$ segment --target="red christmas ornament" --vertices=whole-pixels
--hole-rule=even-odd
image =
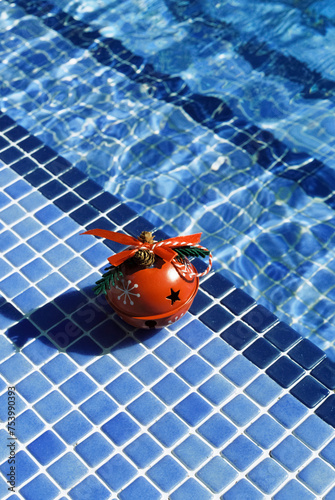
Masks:
[[[198,244],[202,233],[155,242],[150,232],[142,232],[138,239],[124,234],[98,229],[94,229],[83,233],[102,237],[123,244],[130,245],[127,249],[108,258],[111,266],[98,282],[94,293],[105,293],[107,301],[121,318],[128,323],[139,328],[161,328],[173,323],[182,317],[189,309],[197,292],[199,284],[199,277],[208,273],[211,267],[212,256],[208,250]],[[202,256],[209,255],[209,265],[204,273],[198,273],[186,256]]]

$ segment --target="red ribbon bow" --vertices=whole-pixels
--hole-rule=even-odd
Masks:
[[[146,243],[131,236],[107,230],[99,229],[93,229],[80,234],[87,234],[101,237],[126,245],[130,245],[130,248],[127,249],[108,258],[109,263],[116,267],[134,255],[140,249],[145,249],[150,251],[164,260],[170,263],[178,254],[173,249],[173,247],[182,246],[196,246],[200,241],[201,237],[201,233],[186,236],[182,236],[171,238],[158,242],[150,243]]]

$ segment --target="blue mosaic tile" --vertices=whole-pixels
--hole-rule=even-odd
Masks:
[[[44,331],[50,329],[54,324],[58,323],[64,319],[64,314],[56,307],[52,303],[48,303],[43,307],[38,310],[33,312],[30,317],[36,325]]]
[[[191,385],[197,385],[202,382],[203,379],[207,378],[212,371],[212,369],[207,363],[197,356],[193,355],[177,367],[175,371]]]
[[[255,304],[255,300],[253,299],[241,289],[236,289],[221,300],[221,304],[225,305],[233,314],[238,315],[242,314],[252,306]]]
[[[106,212],[119,203],[119,201],[116,197],[111,194],[107,192],[104,192],[92,200],[91,201],[90,203],[101,212]]]
[[[83,417],[76,409],[66,416],[61,420],[56,423],[53,428],[60,436],[64,440],[70,445],[74,444],[81,438],[87,434],[92,428],[92,426],[85,417]]]
[[[189,310],[189,312],[195,315],[199,314],[205,310],[212,302],[212,301],[213,300],[200,290],[199,289],[195,297]]]
[[[335,388],[335,364],[327,358],[312,370],[311,375],[312,375],[327,387],[333,391]]]
[[[188,432],[188,427],[177,417],[172,413],[167,413],[151,426],[149,430],[163,445],[169,447],[176,443],[180,438]]]
[[[100,384],[104,384],[117,374],[121,369],[119,365],[113,360],[108,356],[104,356],[99,358],[93,363],[87,367],[86,366],[86,371]]]
[[[20,441],[24,443],[32,439],[36,434],[40,433],[45,426],[41,419],[39,419],[33,411],[28,409],[17,417],[16,420],[17,427],[16,428],[16,436]]]
[[[232,438],[233,435],[237,432],[237,428],[221,415],[219,414],[215,414],[198,428],[198,432],[213,446],[217,448],[221,447],[225,442]]]
[[[38,467],[36,464],[28,455],[24,450],[20,450],[17,454],[16,452],[15,461],[16,472],[15,483],[15,487],[17,488],[32,476],[38,471]],[[8,464],[6,461],[0,468],[1,471],[5,477],[8,472]]]
[[[176,487],[187,475],[186,470],[179,465],[173,458],[169,456],[165,456],[160,460],[152,467],[148,470],[147,474],[150,479],[164,492],[168,492]]]
[[[3,253],[10,248],[18,244],[19,240],[12,232],[5,230],[2,234],[2,236],[0,240],[0,249]]]
[[[127,373],[123,373],[117,378],[109,384],[105,388],[108,393],[112,395],[115,400],[121,404],[126,404],[137,395],[142,391],[143,387],[134,377]]]
[[[162,497],[158,490],[151,485],[144,477],[139,477],[132,483],[128,486],[118,495],[121,500],[135,500],[141,497],[146,498],[150,498],[153,500],[157,500]]]
[[[19,353],[15,353],[12,357],[9,358],[5,361],[0,364],[0,372],[11,384],[16,382],[26,375],[32,370],[33,366]]]
[[[125,412],[121,412],[106,423],[102,426],[102,430],[118,447],[125,443],[137,434],[140,429],[137,423],[128,416]]]
[[[281,350],[285,351],[289,349],[298,342],[301,338],[298,333],[286,324],[281,322],[277,324],[267,332],[265,333],[264,337],[272,343]]]
[[[316,450],[320,448],[334,433],[334,429],[331,427],[317,416],[312,414],[294,430],[294,434],[312,449]]]
[[[331,395],[316,409],[315,413],[320,417],[326,422],[332,426],[335,427],[335,414],[334,410],[335,406],[335,395]]]
[[[220,457],[214,457],[201,469],[197,472],[197,476],[215,493],[219,493],[222,489],[226,487],[233,481],[238,477],[238,473]]]
[[[67,378],[76,371],[76,366],[68,358],[65,354],[61,353],[41,367],[42,372],[46,374],[50,380],[56,384],[60,383]]]
[[[267,458],[259,464],[250,472],[248,474],[249,479],[251,479],[253,483],[265,493],[270,494],[284,481],[287,476],[287,472],[274,461],[270,458]]]
[[[11,299],[29,287],[28,281],[23,278],[19,273],[15,272],[8,277],[3,279],[1,284],[3,293]]]
[[[163,450],[148,434],[142,434],[123,449],[128,457],[132,460],[138,468],[143,468],[147,467],[150,463],[156,459],[162,454]]]
[[[97,470],[97,474],[101,477],[112,490],[116,491],[123,487],[131,479],[135,476],[137,471],[128,461],[119,454],[117,454],[104,464]]]
[[[289,435],[277,446],[271,451],[271,456],[273,457],[290,472],[294,472],[300,468],[311,456],[312,454],[311,450],[306,447],[302,442],[291,435]]]
[[[26,500],[41,500],[52,499],[56,497],[59,493],[59,489],[49,480],[45,474],[40,474],[24,486],[21,488],[20,492]]]
[[[9,195],[12,199],[18,199],[31,192],[32,188],[30,185],[22,180],[18,180],[18,181],[4,189],[5,193]]]
[[[145,352],[143,347],[132,338],[129,337],[119,343],[111,349],[111,353],[119,362],[125,366],[127,366],[133,363]]]
[[[335,439],[333,439],[327,444],[325,448],[321,451],[320,456],[330,463],[334,468],[335,465],[335,453],[334,455],[335,447]]]
[[[269,413],[276,418],[276,420],[287,428],[292,428],[306,415],[308,411],[307,407],[300,402],[295,398],[289,394],[286,394],[276,403],[269,409]]]
[[[264,374],[261,374],[257,379],[253,381],[250,385],[245,388],[244,392],[256,402],[262,406],[267,406],[279,396],[283,389],[277,384],[271,378]]]
[[[309,491],[299,482],[293,479],[286,483],[285,485],[273,498],[276,500],[290,500],[293,498],[302,498],[308,500],[312,500],[316,498],[313,494]]]
[[[277,317],[268,311],[265,307],[261,305],[257,305],[257,306],[250,311],[250,312],[243,316],[243,320],[246,322],[259,333],[262,333],[270,327],[277,321]]]
[[[70,404],[56,389],[35,404],[34,407],[41,416],[49,423],[53,423],[67,413],[71,408]]]
[[[287,357],[283,356],[273,364],[265,372],[272,378],[280,385],[284,388],[288,388],[294,383],[302,376],[304,372],[302,368],[294,362]]]
[[[100,391],[93,396],[87,401],[80,406],[80,408],[90,421],[97,425],[101,424],[105,420],[117,411],[118,407],[105,393]],[[99,412],[96,411],[97,408],[101,408]]]
[[[199,353],[211,364],[215,367],[218,367],[222,365],[224,361],[228,360],[236,351],[219,338],[217,336],[202,348],[200,349]]]
[[[46,465],[52,461],[64,451],[66,447],[62,441],[51,431],[47,431],[40,436],[27,446],[27,448],[30,452],[42,465]]]
[[[217,405],[221,404],[224,400],[232,394],[235,390],[234,386],[221,376],[218,374],[216,374],[198,388],[199,392],[207,398],[212,404]]]
[[[189,388],[184,382],[173,373],[169,373],[160,381],[152,387],[152,391],[167,405],[171,405],[181,398],[188,392]]]
[[[258,372],[258,370],[254,364],[253,364],[241,355],[239,355],[234,358],[226,365],[220,370],[221,373],[239,387],[243,386],[255,376]]]
[[[303,403],[310,408],[314,407],[324,399],[330,392],[321,384],[311,376],[308,375],[298,383],[294,387],[290,392]]]
[[[101,484],[95,476],[91,475],[86,478],[78,485],[71,489],[69,494],[72,500],[80,500],[88,496],[91,498],[99,498],[99,500],[106,500],[110,497],[110,493],[106,487]]]
[[[243,426],[247,424],[251,420],[259,413],[258,407],[253,403],[247,397],[242,394],[239,394],[233,399],[224,406],[223,406],[222,410],[233,422],[239,426]]]
[[[176,457],[188,468],[192,470],[198,468],[200,464],[204,462],[210,455],[211,451],[210,447],[201,440],[201,439],[194,435],[191,435],[184,440],[184,441],[174,448],[173,452]]]
[[[114,449],[110,443],[100,434],[100,433],[96,432],[77,445],[75,449],[77,453],[81,456],[90,467],[96,467],[99,463],[103,461],[112,453]]]
[[[196,393],[192,393],[174,407],[174,411],[185,421],[191,426],[198,425],[211,411],[211,406],[202,398]]]
[[[22,221],[16,224],[13,228],[14,231],[23,238],[27,238],[35,233],[39,232],[41,230],[41,226],[37,221],[30,217],[27,217]]]
[[[261,456],[262,450],[257,446],[253,442],[243,435],[240,435],[230,444],[222,450],[222,455],[240,471],[244,471]]]
[[[32,153],[32,157],[35,159],[40,163],[47,163],[50,159],[55,157],[56,155],[54,151],[50,148],[47,146],[43,146],[43,147],[37,150],[36,152]]]
[[[155,349],[154,353],[163,360],[167,364],[170,366],[174,366],[180,362],[183,359],[190,353],[190,349],[177,339],[172,337]]]
[[[220,336],[234,348],[240,350],[244,349],[249,343],[257,337],[256,333],[243,323],[241,321],[237,321],[225,330]]]
[[[238,498],[249,498],[253,500],[260,500],[264,499],[263,494],[259,492],[259,490],[254,487],[250,482],[245,479],[241,479],[227,492],[224,495],[225,500],[234,500]]]
[[[16,388],[21,395],[30,403],[32,403],[44,395],[52,386],[45,377],[38,372],[35,371],[20,382],[16,386]]]
[[[47,471],[63,489],[67,489],[77,482],[82,476],[86,474],[87,470],[86,466],[77,458],[70,452],[68,452],[58,460],[48,467]],[[67,474],[70,469],[71,474]]]
[[[270,365],[280,354],[280,351],[264,338],[259,338],[249,347],[243,352],[243,355],[257,366],[263,369]]]
[[[277,423],[277,422],[267,415],[262,415],[245,430],[246,434],[258,444],[261,448],[267,449],[271,448],[283,435],[285,433],[285,429]]]
[[[152,383],[158,378],[166,371],[166,367],[161,363],[153,356],[149,354],[134,365],[130,369],[131,372],[146,385],[148,385]]]
[[[38,281],[49,274],[52,268],[42,259],[40,258],[36,258],[31,262],[25,265],[21,270],[24,275],[31,281],[34,282]]]
[[[164,405],[153,395],[149,392],[145,392],[134,401],[127,406],[127,410],[143,425],[147,425],[153,420],[157,418],[165,409]]]
[[[322,495],[335,481],[335,471],[321,460],[320,458],[316,458],[311,462],[303,469],[298,473],[297,477],[302,481],[317,494]]]
[[[221,297],[230,290],[232,290],[234,286],[229,280],[225,278],[220,274],[214,274],[207,279],[207,280],[202,283],[201,287],[206,291],[213,296],[217,298]]]
[[[314,344],[307,339],[302,339],[298,344],[289,351],[288,355],[295,361],[300,365],[307,370],[312,369],[316,364],[322,360],[325,356],[324,352],[320,349]]]
[[[216,304],[200,316],[200,320],[206,324],[209,328],[215,332],[219,332],[225,327],[233,321],[234,316],[227,311],[222,307]]]

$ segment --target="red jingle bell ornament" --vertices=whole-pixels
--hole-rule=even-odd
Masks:
[[[152,233],[143,231],[138,239],[123,234],[101,229],[93,229],[81,234],[88,234],[97,236],[130,246],[125,250],[107,259],[111,265],[101,279],[96,282],[95,294],[104,293],[108,302],[118,315],[126,322],[138,328],[162,328],[173,323],[183,316],[189,309],[197,292],[199,284],[199,277],[208,273],[211,268],[212,258],[210,252],[199,244],[201,233],[187,236],[176,237],[158,242],[154,241]],[[205,272],[199,274],[187,257],[204,257],[209,254],[209,264]]]

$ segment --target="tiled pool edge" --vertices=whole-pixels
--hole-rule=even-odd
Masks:
[[[255,373],[266,374],[280,386],[302,402],[309,416],[314,412],[323,420],[335,428],[334,397],[329,392],[335,388],[335,373],[334,364],[325,359],[323,352],[283,323],[279,323],[276,317],[234,286],[220,274],[212,274],[202,281],[201,288],[191,310],[200,320],[204,326],[195,334],[191,314],[186,318],[185,323],[177,323],[172,328],[180,339],[193,350],[201,347],[204,341],[201,336],[212,338],[214,334],[219,335],[236,351],[233,359],[244,359],[247,367],[255,367]],[[50,149],[46,147],[4,115],[0,115],[0,125],[3,133],[0,140],[0,159],[12,170],[32,186],[48,200],[54,200],[55,212],[38,210],[37,219],[53,225],[62,220],[64,214],[80,225],[87,228],[95,219],[94,226],[101,227],[105,222],[111,230],[113,224],[135,236],[143,229],[148,229],[148,223],[110,194],[103,193],[102,189]],[[9,314],[12,318],[9,339],[14,337],[20,313],[11,309]],[[37,309],[30,324],[43,330],[44,319]],[[134,333],[136,341],[156,342],[150,333],[139,337]],[[15,182],[10,181],[6,184],[15,200],[19,186],[14,187]],[[235,373],[226,370],[223,374],[231,380]],[[2,303],[0,313],[6,308],[8,318],[8,305]],[[179,415],[183,415],[186,409],[178,407]],[[101,352],[109,352],[109,345],[103,349],[100,344]],[[70,347],[77,343],[77,338],[73,338]],[[60,235],[62,231],[61,222],[57,229]],[[61,344],[61,352],[69,346]],[[165,334],[157,332],[157,341],[161,336]],[[80,244],[75,253],[81,253]],[[59,307],[53,307],[51,311],[56,312]],[[50,336],[54,343],[58,338]],[[95,348],[91,346],[93,358]],[[121,332],[125,333],[120,322]],[[244,358],[237,358],[240,353]],[[57,321],[51,327],[57,326]],[[16,147],[17,142],[22,146]],[[102,213],[108,217],[101,217]]]

